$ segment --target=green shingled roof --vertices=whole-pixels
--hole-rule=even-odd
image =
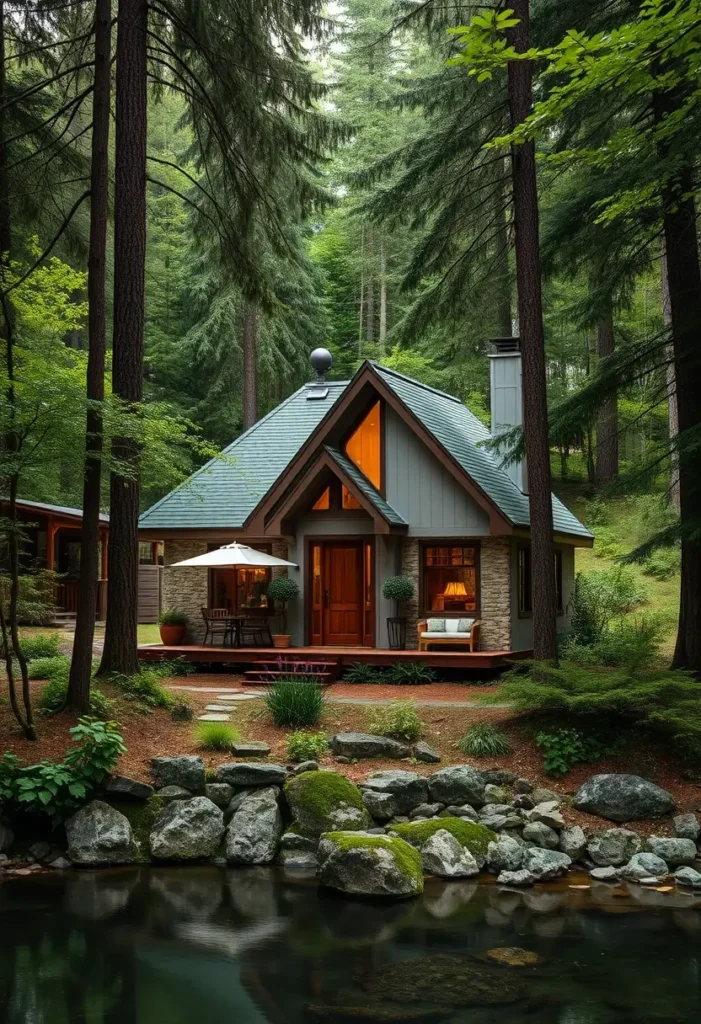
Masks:
[[[329,395],[323,400],[308,400],[309,385],[303,387],[238,438],[224,452],[224,458],[212,461],[142,514],[139,527],[149,530],[239,528],[275,482],[347,387],[349,382],[328,382]],[[530,525],[528,499],[499,465],[496,457],[479,444],[490,437],[489,431],[458,399],[373,363],[374,371],[514,525]],[[364,476],[338,449],[327,448],[332,456],[388,521],[394,525],[406,525]],[[558,532],[589,538],[593,535],[553,496],[554,529]]]
[[[347,386],[347,382],[328,382],[329,395],[325,400],[307,400],[308,387],[301,388],[223,450],[225,458],[212,460],[182,484],[142,514],[139,521],[140,529],[241,528],[248,516],[283,471]]]
[[[380,493],[348,457],[335,448],[328,446],[323,447],[346,474],[357,486],[389,524],[399,526],[408,526],[407,522],[387,503]]]

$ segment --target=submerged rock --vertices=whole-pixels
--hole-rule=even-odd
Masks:
[[[405,744],[391,738],[372,734],[357,732],[338,733],[331,737],[329,743],[331,749],[335,754],[360,759],[377,757],[396,758],[411,757],[411,749]]]
[[[664,860],[668,866],[673,867],[681,865],[689,865],[695,861],[697,857],[696,843],[690,839],[652,836],[648,841],[650,851]]]
[[[68,856],[72,863],[83,866],[117,865],[133,863],[137,856],[138,850],[129,820],[120,812],[105,802],[99,800],[95,800],[82,808],[64,823],[68,845]]]
[[[639,819],[654,819],[672,812],[675,808],[675,802],[671,794],[649,781],[638,776],[625,774],[602,774],[594,776],[585,783],[576,794],[574,804],[576,809],[594,814],[614,821],[623,822]]]
[[[294,820],[293,829],[305,835],[318,836],[324,832],[363,830],[372,826],[372,821],[363,800],[360,790],[341,774],[334,772],[321,771],[305,773],[292,778],[285,785],[285,796]]]
[[[469,957],[447,954],[434,955],[398,961],[381,966],[361,978],[360,983],[370,998],[391,1003],[445,1005],[457,1008],[505,1005],[518,1002],[528,996],[528,986],[518,972],[507,972]]]
[[[540,963],[542,959],[538,954],[533,951],[515,947],[499,947],[488,950],[484,955],[485,959],[496,963],[503,964],[513,967],[530,967]]]
[[[620,875],[628,881],[637,881],[649,877],[664,877],[668,874],[667,864],[658,855],[648,852],[641,852],[635,854],[628,863],[620,869]]]
[[[604,866],[602,867],[597,867],[591,870],[590,875],[594,880],[602,882],[617,882],[619,877],[619,872],[617,868],[613,866]]]
[[[205,766],[201,757],[194,755],[181,755],[171,757],[163,756],[151,758],[151,773],[157,787],[176,786],[182,787],[193,793],[203,793],[205,785]]]
[[[423,872],[420,854],[411,845],[396,837],[372,835],[361,832],[332,832],[323,834],[318,849],[319,864],[318,877],[322,884],[347,893],[368,896],[403,897],[418,895],[423,891]]]
[[[156,860],[188,860],[214,856],[217,852],[224,832],[223,811],[204,796],[185,800],[178,800],[170,802],[154,823],[149,839],[151,854]]]
[[[246,798],[235,813],[226,831],[226,859],[230,863],[255,865],[269,863],[275,858],[282,833],[282,817],[277,803],[278,789],[274,787],[257,790]]]
[[[441,802],[447,805],[467,803],[476,808],[481,807],[485,801],[485,781],[480,773],[468,765],[454,765],[440,770],[432,775],[428,781],[431,800]]]
[[[440,829],[428,838],[421,848],[421,857],[424,870],[429,873],[444,878],[461,878],[472,877],[478,874],[480,869],[472,853],[464,846],[446,829]]]
[[[390,793],[394,796],[400,815],[407,814],[417,806],[428,801],[428,787],[427,780],[415,772],[403,770],[386,770],[372,773],[362,784],[363,789],[371,789],[381,792]]]
[[[496,834],[482,824],[469,822],[463,819],[442,817],[440,818],[394,825],[390,826],[390,834],[398,836],[418,849],[423,849],[424,843],[438,831],[446,830],[465,848],[471,853],[480,869],[486,864],[489,843],[497,838]]]
[[[641,850],[642,842],[639,836],[631,830],[619,828],[613,828],[590,837],[587,846],[587,852],[592,861],[599,866],[620,866],[626,864],[636,854]]]

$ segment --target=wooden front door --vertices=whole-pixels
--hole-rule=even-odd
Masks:
[[[371,546],[363,541],[325,541],[311,546],[311,618],[310,639],[312,644],[335,646],[353,646],[372,645],[371,625],[372,615]]]

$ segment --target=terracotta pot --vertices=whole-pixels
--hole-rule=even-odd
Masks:
[[[164,646],[176,646],[182,644],[185,636],[186,629],[186,625],[160,625],[159,630],[161,641]]]
[[[291,635],[286,635],[280,634],[278,635],[272,635],[273,646],[276,648],[286,648],[290,647],[291,643]]]

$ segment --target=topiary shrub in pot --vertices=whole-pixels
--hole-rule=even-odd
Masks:
[[[405,604],[415,596],[415,582],[409,577],[400,575],[387,578],[382,587],[383,596],[387,599],[395,601],[397,608],[397,616],[387,618],[389,645],[391,649],[406,649],[406,618],[402,613]]]
[[[274,646],[281,648],[290,646],[291,638],[287,631],[287,603],[299,596],[299,587],[296,581],[286,576],[280,576],[273,579],[267,588],[267,595],[269,599],[280,604],[282,608],[282,633],[272,635]]]
[[[176,609],[164,609],[159,616],[159,631],[162,642],[164,646],[176,646],[182,644],[185,635],[188,619],[185,613]]]

